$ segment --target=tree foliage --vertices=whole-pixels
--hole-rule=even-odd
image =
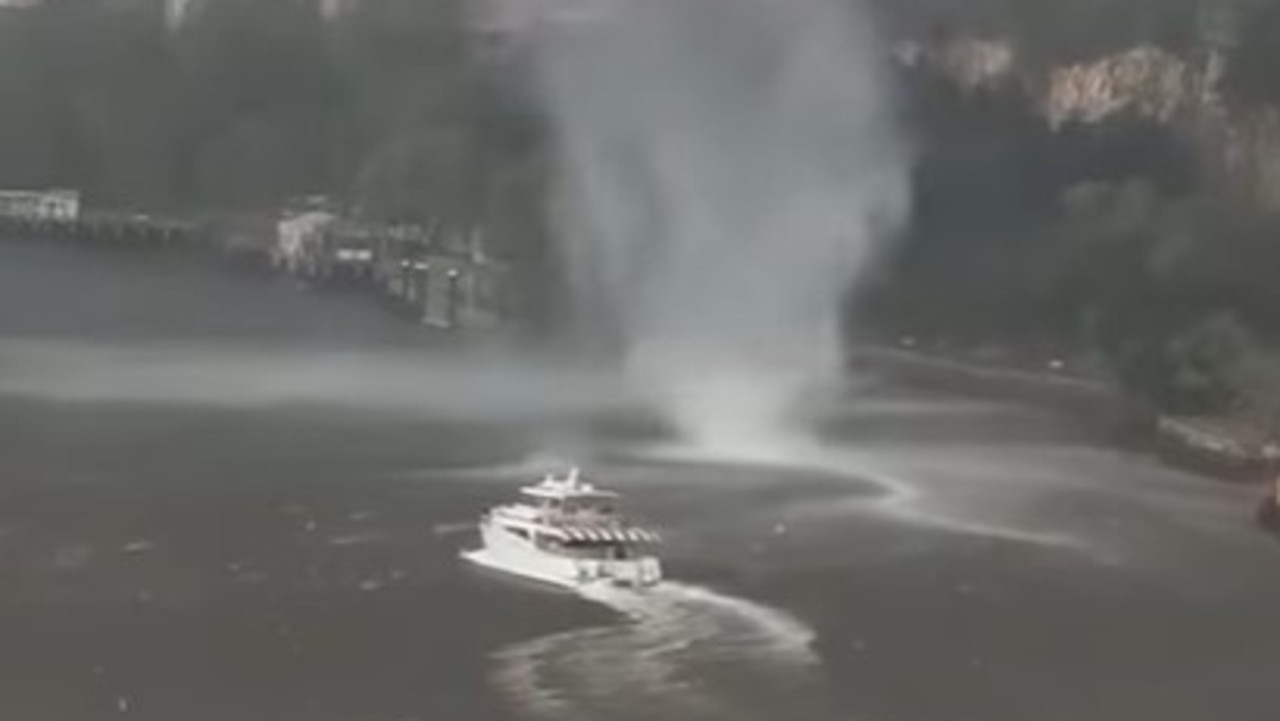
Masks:
[[[928,76],[908,80],[919,93],[910,109],[920,139],[915,223],[890,262],[871,303],[872,320],[961,343],[996,341],[1070,349],[1103,361],[1120,381],[1156,407],[1186,411],[1218,410],[1233,403],[1238,357],[1252,354],[1253,337],[1277,331],[1275,269],[1280,267],[1279,219],[1205,187],[1189,147],[1173,128],[1129,115],[1053,130],[1010,88],[964,92]]]
[[[1244,3],[1239,11],[1238,28],[1234,33],[1235,46],[1228,60],[1227,70],[1223,82],[1224,88],[1233,99],[1247,103],[1280,104],[1280,80],[1274,71],[1280,61],[1280,3],[1273,0],[1259,0],[1254,2]]]
[[[491,118],[499,110],[468,52],[460,0],[392,0],[361,4],[333,19],[320,16],[320,3],[297,0],[207,0],[178,29],[166,26],[161,3],[121,3],[108,0],[53,0],[34,9],[0,14],[0,187],[62,185],[84,188],[92,201],[112,206],[265,210],[296,194],[341,195],[388,219],[446,218],[454,222],[476,222],[487,202],[489,171],[523,163],[522,151],[485,136],[501,123],[523,123],[521,117]]]
[[[369,218],[483,229],[491,247],[531,268],[547,262],[545,205],[548,169],[546,134],[528,103],[472,60],[463,21],[466,0],[382,0],[360,3],[339,18],[321,18],[318,2],[299,0],[208,0],[178,29],[167,27],[159,1],[48,0],[35,10],[0,12],[0,187],[74,186],[84,189],[93,203],[165,209],[266,210],[299,193],[338,195]],[[871,307],[890,322],[960,335],[1063,339],[1102,354],[1118,377],[1155,404],[1202,409],[1229,402],[1235,357],[1249,352],[1251,331],[1274,335],[1277,324],[1280,218],[1231,205],[1200,184],[1192,153],[1171,129],[1134,116],[1053,130],[1015,87],[965,91],[920,67],[905,77],[907,113],[917,141],[916,212],[910,234],[886,265]],[[1210,42],[1230,47],[1225,88],[1239,102],[1280,104],[1280,0],[881,0],[882,11],[910,25],[1011,36],[1024,64],[1061,64],[1149,42],[1182,52]]]

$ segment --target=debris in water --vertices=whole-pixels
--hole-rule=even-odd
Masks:
[[[122,548],[123,552],[130,554],[134,554],[143,553],[154,549],[156,544],[152,541],[143,539],[135,541],[125,544]]]
[[[344,536],[333,537],[328,539],[328,544],[332,546],[339,547],[365,545],[382,540],[381,534],[366,533],[364,534],[355,534]]]

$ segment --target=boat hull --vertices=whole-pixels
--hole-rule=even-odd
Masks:
[[[598,585],[617,585],[635,588],[643,588],[655,585],[662,580],[661,564],[654,556],[642,556],[625,559],[590,559],[570,557],[551,553],[538,548],[532,542],[515,536],[492,524],[481,523],[480,533],[483,544],[481,548],[462,553],[463,559],[487,568],[557,586],[574,589]]]

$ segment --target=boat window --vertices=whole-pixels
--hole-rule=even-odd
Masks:
[[[631,557],[631,551],[623,544],[602,542],[574,541],[563,544],[564,550],[570,552],[575,556],[580,558],[610,560],[624,560]]]
[[[528,539],[530,538],[530,534],[526,529],[518,528],[507,528],[508,532],[521,538]]]

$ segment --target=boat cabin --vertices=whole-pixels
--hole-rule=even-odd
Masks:
[[[523,488],[522,493],[528,500],[529,504],[538,510],[545,521],[564,523],[579,521],[584,522],[602,522],[619,517],[619,495],[615,492],[599,489],[581,478],[578,469],[573,469],[565,478],[559,479],[549,475],[539,484]]]
[[[543,551],[579,558],[621,560],[633,557],[635,544],[658,541],[657,534],[628,524],[619,509],[619,493],[598,488],[581,477],[575,468],[564,479],[549,475],[538,484],[521,489],[525,502],[504,510],[500,515],[509,531],[530,541]]]

